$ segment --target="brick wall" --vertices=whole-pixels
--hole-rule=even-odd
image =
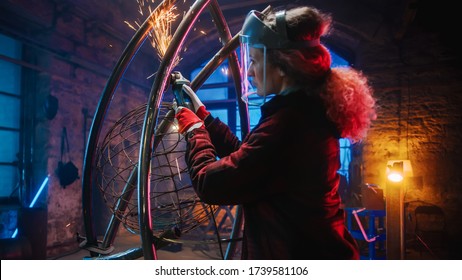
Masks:
[[[412,238],[414,223],[413,211],[418,204],[433,204],[442,208],[446,216],[447,241],[450,248],[447,257],[460,257],[461,242],[458,240],[462,230],[461,211],[458,206],[462,203],[462,181],[459,168],[462,163],[461,153],[462,125],[462,80],[460,45],[453,37],[455,17],[447,6],[435,4],[429,6],[429,1],[422,1],[414,17],[408,18],[408,5],[396,10],[392,23],[386,24],[385,12],[376,14],[375,20],[360,22],[356,19],[356,30],[367,31],[366,26],[374,26],[373,32],[357,34],[362,39],[354,46],[356,58],[355,66],[369,76],[377,98],[378,115],[364,144],[362,156],[363,182],[377,184],[386,188],[385,168],[388,160],[399,159],[411,159],[414,175],[405,184],[405,198],[407,230]],[[426,18],[440,18],[431,22],[431,29],[426,23]],[[341,18],[350,23],[348,18]],[[408,4],[413,1],[403,2]]]
[[[5,1],[2,8],[4,12],[2,27],[3,32],[23,42],[34,61],[30,61],[36,73],[37,84],[34,94],[36,109],[34,174],[50,174],[46,201],[48,226],[47,233],[47,256],[51,257],[78,247],[76,234],[85,235],[82,216],[82,188],[80,178],[65,188],[61,187],[55,171],[61,158],[61,134],[63,127],[67,128],[70,151],[64,156],[63,161],[71,160],[79,169],[79,175],[82,176],[82,164],[85,151],[84,149],[93,116],[108,78],[127,43],[130,39],[134,31],[125,26],[121,18],[124,13],[111,1],[99,2],[94,5],[107,4],[104,8],[99,6],[92,10],[85,10],[64,1]],[[124,79],[121,81],[106,117],[108,123],[114,122],[129,111],[145,102],[150,90],[152,80],[147,81],[146,77],[154,72],[157,59],[154,53],[150,54],[143,50],[138,53]],[[59,99],[59,108],[56,117],[51,120],[44,119],[44,114],[40,109],[45,98],[49,93]],[[103,16],[105,9],[112,9],[112,21],[107,21],[108,16]],[[100,227],[96,227],[98,236],[104,234]],[[89,113],[86,120],[84,113],[85,109]],[[34,184],[43,178],[36,178]]]
[[[408,1],[397,2],[374,9],[358,1],[350,1],[347,6],[341,1],[321,1],[320,8],[333,13],[335,24],[329,43],[351,55],[355,66],[369,76],[377,98],[378,116],[367,138],[362,144],[362,152],[353,159],[360,160],[362,183],[373,183],[385,187],[385,166],[388,159],[411,159],[415,175],[407,183],[406,200],[411,211],[416,200],[440,206],[446,214],[450,240],[455,241],[462,233],[461,211],[458,206],[462,204],[462,173],[458,169],[462,164],[460,145],[462,136],[462,84],[458,44],[451,39],[452,33],[441,29],[455,26],[445,21],[430,29],[425,18],[429,16],[428,7],[424,6],[414,17]],[[49,256],[54,256],[77,246],[75,240],[77,232],[84,234],[82,215],[82,192],[80,179],[65,188],[61,187],[54,172],[60,159],[61,130],[67,127],[70,149],[69,158],[78,166],[81,175],[85,144],[92,118],[107,80],[114,66],[133,33],[123,22],[128,16],[126,8],[117,1],[84,1],[77,7],[70,1],[41,0],[37,1],[3,1],[2,27],[1,31],[22,41],[34,52],[36,60],[33,64],[38,75],[36,96],[37,108],[49,93],[59,98],[59,112],[53,120],[46,120],[37,112],[36,138],[37,174],[44,169],[51,175],[47,194],[48,220],[47,243]],[[107,115],[108,122],[112,122],[147,100],[152,80],[145,79],[156,70],[157,56],[147,47],[138,53],[118,89]],[[88,110],[89,116],[85,121],[83,110]],[[460,243],[452,247],[460,248]]]

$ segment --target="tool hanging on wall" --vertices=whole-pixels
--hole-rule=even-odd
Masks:
[[[59,103],[58,99],[50,94],[50,95],[47,96],[43,105],[43,109],[46,117],[48,120],[52,120],[56,115],[58,110],[59,104]]]
[[[60,185],[64,188],[71,184],[76,180],[80,178],[78,174],[78,169],[69,157],[69,144],[67,135],[67,131],[66,127],[63,127],[61,138],[61,155],[59,163],[57,168],[55,172],[59,179]],[[66,154],[67,154],[68,162],[63,161]]]

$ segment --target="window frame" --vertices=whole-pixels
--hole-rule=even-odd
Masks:
[[[18,72],[19,86],[18,94],[13,94],[19,101],[19,110],[16,116],[19,126],[14,130],[18,132],[18,148],[16,152],[16,160],[10,163],[11,166],[16,166],[18,174],[16,186],[12,188],[12,190],[9,196],[0,196],[0,207],[28,207],[30,203],[33,199],[40,186],[35,186],[42,182],[35,182],[34,171],[37,167],[34,160],[36,152],[35,138],[35,129],[39,121],[36,117],[37,110],[37,97],[38,93],[37,82],[37,69],[33,66],[38,54],[28,45],[19,39],[9,35],[0,33],[0,41],[3,37],[9,40],[13,40],[19,45],[19,51],[17,56],[13,57],[0,53],[0,61],[5,61],[14,65],[20,68]],[[7,162],[3,161],[0,154],[0,164],[4,164]],[[0,94],[11,94],[3,92]],[[46,169],[46,166],[39,169]]]
[[[23,113],[23,108],[24,100],[23,95],[22,76],[23,70],[19,62],[22,59],[23,45],[20,41],[6,35],[0,33],[0,40],[5,49],[0,49],[0,60],[5,68],[0,69],[1,72],[6,71],[10,73],[12,81],[17,81],[16,85],[13,84],[9,90],[10,85],[5,83],[3,88],[0,89],[0,96],[15,100],[14,104],[20,109],[15,116],[5,116],[5,121],[4,125],[0,126],[0,131],[5,132],[14,132],[12,141],[19,141],[15,144],[16,150],[12,153],[16,153],[15,160],[5,154],[0,154],[0,166],[4,166],[13,167],[10,174],[7,170],[2,170],[2,174],[9,175],[12,180],[12,184],[11,188],[2,190],[0,197],[0,205],[16,204],[20,204],[20,195],[22,180],[21,168],[23,167],[21,160],[21,152],[23,149]],[[7,114],[3,109],[1,114]],[[10,143],[9,139],[5,142]],[[7,191],[9,194],[5,195]]]

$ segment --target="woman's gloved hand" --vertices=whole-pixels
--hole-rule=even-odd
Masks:
[[[210,113],[211,112],[207,111],[205,106],[201,101],[194,91],[187,85],[183,85],[183,92],[187,94],[190,98],[196,114],[201,120],[205,120],[205,119]]]
[[[175,117],[177,121],[178,125],[178,131],[183,135],[195,129],[200,127],[204,127],[204,123],[194,112],[187,108],[182,106],[177,106],[176,101],[174,101],[172,106],[175,111]]]

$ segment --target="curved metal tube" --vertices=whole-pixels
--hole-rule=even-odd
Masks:
[[[141,137],[138,175],[138,207],[140,232],[143,250],[145,259],[157,259],[156,251],[153,240],[152,224],[150,206],[150,164],[152,149],[152,136],[155,127],[161,100],[175,60],[187,35],[205,6],[209,4],[210,0],[197,0],[192,6],[181,22],[174,34],[171,42],[162,60],[152,87],[148,101]]]
[[[229,65],[234,80],[239,111],[241,128],[241,140],[249,133],[250,127],[247,104],[241,100],[242,92],[240,70],[237,54],[234,50],[228,57]],[[209,6],[211,14],[217,28],[222,41],[224,45],[229,42],[235,40],[231,45],[235,50],[239,44],[239,38],[238,33],[233,39],[223,14],[218,4],[217,0],[213,0]],[[237,240],[241,227],[242,227],[243,217],[241,207],[239,204],[236,209],[230,240],[231,240],[228,244],[224,259],[232,259],[236,250]]]
[[[152,134],[154,123],[157,119],[159,105],[166,85],[167,77],[171,71],[172,65],[185,38],[198,16],[210,0],[197,1],[193,5],[178,28],[159,68],[158,72],[163,75],[157,76],[152,88],[146,112],[140,148],[139,166],[143,166],[138,171],[138,194],[140,221],[140,229],[145,259],[157,259],[152,235],[149,187],[147,178],[150,170],[150,158],[152,147],[146,143]],[[101,131],[102,122],[120,80],[134,56],[144,42],[152,28],[149,22],[150,16],[140,27],[134,35],[122,54],[107,83],[97,108],[90,131],[85,155],[82,180],[84,221],[87,238],[87,244],[91,246],[98,246],[94,234],[91,214],[92,204],[92,169],[97,141]],[[224,46],[210,62],[203,69],[191,83],[192,89],[197,90],[222,62],[229,57],[230,65],[234,79],[238,98],[240,116],[243,135],[247,134],[249,129],[247,107],[241,100],[240,75],[237,57],[234,51],[239,44],[237,35],[231,39],[230,33],[217,2],[213,0],[210,6],[211,12],[221,36]],[[233,227],[233,232],[239,233],[242,219],[239,218]],[[233,249],[228,248],[227,259],[232,257]],[[237,217],[242,217],[240,207],[236,213]],[[152,138],[154,144],[158,143],[158,136]],[[165,0],[156,9],[163,8]],[[109,233],[112,237],[107,239],[113,240],[113,233]],[[112,227],[111,231],[118,231]],[[139,176],[143,173],[147,176]]]
[[[136,32],[124,50],[109,78],[103,91],[98,105],[96,109],[92,124],[90,130],[83,162],[82,187],[82,204],[85,232],[88,246],[97,246],[97,240],[93,229],[92,210],[92,182],[93,178],[92,169],[94,165],[95,153],[102,127],[103,120],[115,91],[119,84],[121,78],[131,62],[134,56],[143,44],[152,28],[149,22],[150,18],[149,16]],[[163,8],[164,2],[155,9]]]
[[[111,217],[104,237],[101,246],[103,248],[108,248],[113,244],[121,222],[121,213],[124,213],[133,194],[136,189],[132,187],[137,181],[137,166],[135,165],[132,170],[126,183],[121,193],[124,194],[120,197],[119,197],[116,203],[116,206]]]

